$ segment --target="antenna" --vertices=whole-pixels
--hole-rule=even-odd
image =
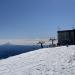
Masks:
[[[74,25],[72,25],[72,29],[75,29]]]
[[[57,30],[60,31],[61,30],[60,26],[57,26]]]

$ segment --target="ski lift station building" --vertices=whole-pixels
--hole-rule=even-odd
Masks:
[[[58,35],[58,44],[61,45],[66,45],[68,43],[70,45],[75,45],[75,29],[71,29],[73,30],[65,30],[57,31]]]

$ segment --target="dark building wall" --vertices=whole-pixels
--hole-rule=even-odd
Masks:
[[[71,30],[58,31],[58,43],[61,45],[66,45],[68,43],[70,45],[74,45],[75,43],[75,29]]]
[[[74,46],[75,44],[75,29],[74,31]]]

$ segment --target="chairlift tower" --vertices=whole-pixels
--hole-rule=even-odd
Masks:
[[[51,41],[53,47],[54,43],[54,42],[56,39],[52,37],[50,37],[49,41]]]

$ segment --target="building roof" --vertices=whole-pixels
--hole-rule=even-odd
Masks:
[[[73,30],[62,30],[57,32],[66,32],[75,31],[75,29],[71,29]]]

